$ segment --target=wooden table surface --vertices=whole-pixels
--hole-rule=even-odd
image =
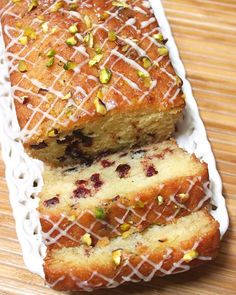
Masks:
[[[224,186],[224,192],[230,217],[230,227],[222,242],[219,256],[214,262],[186,273],[154,280],[150,283],[123,286],[113,290],[104,290],[93,293],[107,295],[111,293],[118,294],[137,294],[154,295],[161,294],[166,295],[177,294],[199,295],[236,294],[236,164],[236,31],[236,0],[163,0],[165,9],[173,30],[175,37],[198,103],[217,161],[218,168],[222,177]],[[8,193],[4,178],[4,165],[0,160],[0,295],[14,295],[18,294],[25,295],[43,295],[60,294],[46,288],[42,279],[36,275],[30,273],[24,265],[20,249],[15,232],[15,226],[8,199]]]

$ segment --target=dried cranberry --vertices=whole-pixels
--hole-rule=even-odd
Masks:
[[[121,164],[117,166],[116,171],[117,172],[118,172],[120,178],[124,178],[127,177],[128,174],[130,169],[131,169],[130,165],[126,164]]]
[[[90,190],[84,187],[79,187],[73,191],[74,197],[77,198],[86,198],[88,194],[89,196],[90,194]]]
[[[103,168],[107,168],[115,164],[115,161],[111,162],[107,160],[103,160],[102,159],[101,164]]]
[[[50,199],[43,202],[43,203],[45,207],[49,207],[57,205],[59,202],[59,198],[58,197],[54,197]]]
[[[98,173],[93,174],[90,178],[90,179],[94,184],[94,188],[100,188],[103,184],[103,183],[100,179],[100,174]]]
[[[32,145],[30,146],[32,149],[39,150],[47,147],[48,146],[44,141],[38,144]]]
[[[152,165],[148,167],[146,172],[146,176],[149,177],[151,177],[159,173],[157,172],[159,171],[155,170],[155,169]]]
[[[88,182],[85,180],[77,180],[76,183],[77,186],[84,185]]]

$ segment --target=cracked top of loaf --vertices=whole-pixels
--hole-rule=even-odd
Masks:
[[[10,77],[17,114],[24,142],[39,142],[60,132],[77,128],[83,123],[93,121],[99,117],[114,113],[147,108],[154,108],[158,111],[166,111],[184,106],[184,98],[181,88],[182,84],[181,79],[177,77],[169,59],[168,49],[165,45],[166,41],[161,33],[156,19],[148,1],[132,0],[121,1],[97,0],[59,1],[47,0],[41,1],[9,0],[2,0],[0,4],[0,13],[3,32],[10,69]]]

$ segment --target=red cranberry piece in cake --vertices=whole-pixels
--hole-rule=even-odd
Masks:
[[[59,198],[58,197],[54,197],[48,200],[45,200],[43,203],[45,207],[51,207],[56,205],[59,204]]]
[[[115,161],[111,162],[107,160],[103,160],[102,159],[101,164],[103,168],[107,168],[115,164]]]
[[[154,167],[155,166],[151,165],[147,168],[146,172],[146,176],[149,177],[151,177],[159,173],[158,172]]]
[[[128,174],[131,168],[130,165],[126,164],[121,164],[117,166],[116,171],[118,174],[120,178],[124,178],[127,177]]]
[[[90,179],[93,183],[95,189],[100,188],[103,184],[103,183],[100,179],[100,174],[98,173],[93,174],[90,178]]]

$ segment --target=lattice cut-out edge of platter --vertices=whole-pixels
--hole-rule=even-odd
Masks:
[[[4,46],[1,28],[0,29],[0,123],[0,138],[2,150],[2,156],[6,166],[6,179],[9,190],[9,196],[16,224],[16,229],[18,238],[21,245],[24,261],[29,270],[44,277],[43,266],[43,261],[46,251],[46,247],[43,243],[42,238],[41,227],[37,210],[38,204],[38,195],[42,188],[43,184],[43,163],[37,160],[30,158],[25,152],[20,140],[20,131],[11,94],[11,88],[9,80],[8,67],[4,54]],[[206,131],[202,121],[200,117],[197,105],[192,93],[191,85],[186,78],[186,73],[178,52],[168,21],[165,15],[161,0],[150,0],[153,9],[163,33],[164,37],[168,39],[167,47],[169,48],[170,58],[177,73],[183,80],[183,90],[186,96],[186,108],[183,121],[179,123],[175,137],[179,145],[191,153],[195,153],[197,157],[205,161],[208,165],[211,185],[210,188],[212,194],[213,202],[217,209],[211,212],[213,216],[220,224],[221,238],[227,230],[229,221],[224,198],[222,194],[222,182],[216,167],[215,159],[209,142],[207,138]]]

